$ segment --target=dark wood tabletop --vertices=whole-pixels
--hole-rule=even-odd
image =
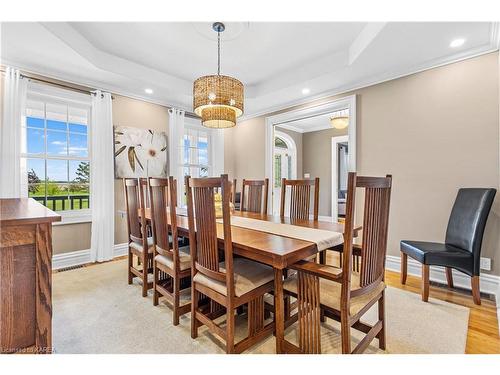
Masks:
[[[234,253],[259,262],[267,264],[275,268],[282,269],[300,260],[317,253],[317,247],[315,243],[298,239],[291,238],[236,226],[232,226],[232,235],[233,249]],[[291,224],[311,228],[333,231],[343,233],[344,228],[343,224],[323,221],[304,220],[300,221],[296,220],[292,222],[287,218],[283,219],[277,216],[246,212],[235,211],[232,215],[280,223]],[[188,223],[188,218],[183,214],[177,214],[177,224],[180,235],[187,236],[189,232]],[[218,240],[222,243],[224,239],[222,224],[217,223]],[[145,218],[151,219],[150,209],[145,208]],[[355,228],[356,235],[360,228]]]

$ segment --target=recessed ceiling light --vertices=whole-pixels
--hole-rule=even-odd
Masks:
[[[454,48],[462,46],[465,42],[465,39],[463,38],[456,38],[458,39],[454,39],[450,44],[450,47]]]
[[[153,94],[153,90],[149,88],[147,88],[144,90],[146,94]]]
[[[303,88],[302,90],[302,94],[305,95],[306,95],[310,93],[310,89],[308,88]]]

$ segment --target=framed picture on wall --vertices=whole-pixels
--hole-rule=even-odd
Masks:
[[[166,132],[159,132],[148,129],[143,129],[132,127],[114,126],[114,134],[115,178],[165,177],[168,177],[168,141]]]

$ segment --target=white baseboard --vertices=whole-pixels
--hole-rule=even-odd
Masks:
[[[68,267],[89,263],[90,261],[90,249],[85,249],[87,250],[82,250],[65,253],[53,255],[52,260],[52,269],[55,270]]]
[[[122,243],[120,244],[115,244],[114,247],[113,256],[114,258],[126,255],[128,254],[128,244],[126,243]]]
[[[482,274],[480,277],[480,288],[481,292],[488,293],[497,297],[498,289],[500,285],[500,277],[498,276],[487,274]],[[466,289],[471,290],[471,284],[470,277],[463,273],[453,270],[453,278],[454,286]],[[446,275],[444,267],[434,266],[430,266],[430,280],[444,284],[446,284]],[[386,269],[400,273],[400,266],[401,262],[400,257],[387,255],[386,260]],[[408,257],[408,274],[417,276],[421,276],[421,263],[418,262]]]
[[[52,269],[55,270],[68,267],[91,263],[90,256],[90,249],[86,249],[77,251],[53,255],[52,260]],[[128,250],[127,247],[128,247],[127,243],[123,243],[119,244],[115,244],[113,251],[113,258],[121,256],[126,255]]]

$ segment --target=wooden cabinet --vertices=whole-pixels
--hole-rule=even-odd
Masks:
[[[51,328],[52,310],[51,295],[52,223],[61,220],[60,216],[29,197],[19,199],[0,199],[0,353],[26,352],[31,353],[52,353],[52,337]]]

